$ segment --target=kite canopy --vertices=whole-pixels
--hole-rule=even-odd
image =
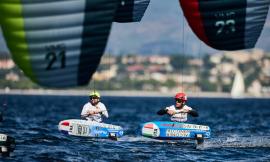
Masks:
[[[225,50],[236,50],[252,48],[254,47],[262,31],[269,8],[270,0],[179,0],[185,16],[190,26],[195,34],[204,42],[208,45],[216,49]]]
[[[4,36],[14,61],[31,80],[43,86],[52,87],[68,87],[88,84],[91,77],[96,70],[104,51],[115,13],[119,0],[36,0],[0,0],[0,20]]]
[[[119,1],[118,6],[114,20],[115,22],[119,22],[123,23],[128,22],[137,22],[141,21],[142,17],[143,17],[146,10],[150,2],[150,0],[117,0]]]

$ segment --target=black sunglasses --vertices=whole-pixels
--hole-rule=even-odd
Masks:
[[[184,103],[185,101],[181,99],[175,99],[176,102],[180,103]]]
[[[95,96],[90,96],[90,98],[89,96],[90,100],[95,99],[99,99],[99,97]]]

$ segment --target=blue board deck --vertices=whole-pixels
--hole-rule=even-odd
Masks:
[[[196,139],[197,135],[201,135],[204,138],[210,138],[211,132],[210,128],[208,127],[209,126],[184,123],[177,122],[161,121],[152,121],[154,122],[149,122],[142,124],[141,133],[143,136],[151,138],[160,139],[170,140],[187,139]]]
[[[118,138],[123,136],[123,128],[119,126],[113,125],[111,124],[101,123],[90,121],[75,119],[68,119],[70,120],[65,120],[60,122],[58,126],[59,131],[60,131],[65,134],[76,136],[90,137],[97,138],[109,138],[112,136]]]

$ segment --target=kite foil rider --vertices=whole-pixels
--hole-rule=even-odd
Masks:
[[[109,117],[108,112],[105,105],[100,101],[100,99],[101,97],[99,92],[95,91],[94,91],[89,94],[89,102],[86,103],[83,107],[81,114],[81,118],[89,121],[102,122],[102,118],[104,115],[107,119]]]
[[[171,121],[180,122],[186,122],[188,117],[188,114],[194,117],[198,117],[198,115],[197,111],[186,105],[187,99],[187,95],[184,93],[180,92],[176,94],[174,98],[175,98],[175,105],[173,105],[169,106],[164,109],[159,110],[157,113],[158,115],[162,115],[166,114],[170,115],[170,117]]]

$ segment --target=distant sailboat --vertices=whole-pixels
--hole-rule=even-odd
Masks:
[[[231,94],[232,98],[240,98],[244,97],[245,90],[244,79],[242,74],[240,70],[237,70],[235,75],[233,85],[231,90]]]

